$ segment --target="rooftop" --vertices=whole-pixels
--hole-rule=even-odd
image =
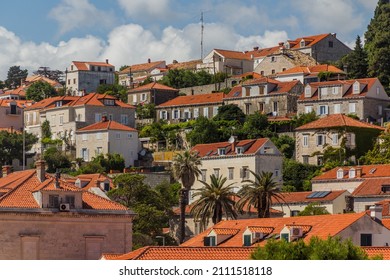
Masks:
[[[218,93],[212,93],[195,95],[183,96],[179,96],[157,106],[157,108],[169,107],[174,106],[195,105],[207,104],[212,103],[223,103],[224,93],[220,92],[216,92]]]

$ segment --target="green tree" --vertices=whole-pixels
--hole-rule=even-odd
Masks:
[[[115,97],[123,102],[127,103],[128,95],[126,86],[121,85],[117,84],[102,84],[98,86],[96,92],[100,94],[107,94]]]
[[[257,210],[258,218],[270,218],[270,210],[272,203],[272,199],[275,199],[280,202],[284,202],[283,197],[279,193],[279,189],[276,183],[273,179],[273,172],[264,172],[263,170],[261,174],[254,173],[253,170],[249,172],[254,176],[254,180],[250,179],[246,179],[241,182],[244,184],[237,194],[240,198],[236,205],[238,210],[242,211],[246,207],[250,211],[251,207],[253,207]]]
[[[288,158],[292,158],[294,156],[295,146],[295,139],[287,135],[282,135],[278,136],[272,137],[272,142],[274,143],[281,153],[283,153],[284,157]]]
[[[42,122],[41,127],[42,139],[48,138],[51,139],[52,135],[50,124],[50,123],[46,118],[46,120]]]
[[[390,163],[390,131],[389,133],[390,124],[387,129],[378,137],[378,141],[374,144],[374,147],[370,150],[363,156],[359,160],[365,164],[386,164]]]
[[[23,133],[16,132],[0,131],[0,161],[2,165],[11,164],[13,159],[17,159],[22,162],[23,158],[23,151],[27,151],[31,149],[34,144],[37,143],[38,139],[34,134],[27,133],[26,132],[24,136],[25,140],[25,147],[23,150]]]
[[[55,147],[51,147],[47,149],[46,149],[44,153],[43,154],[43,158],[46,162],[48,166],[47,172],[52,173],[56,172],[56,169],[66,169],[71,167],[71,161],[63,152],[59,150]]]
[[[204,186],[192,195],[197,198],[192,207],[191,212],[194,216],[194,221],[200,221],[203,227],[207,226],[211,217],[213,224],[220,222],[225,214],[226,218],[236,219],[237,215],[234,198],[237,195],[234,191],[234,183],[226,185],[227,178],[222,176],[216,177],[213,173],[210,177],[210,184],[204,181],[199,180]]]
[[[63,80],[64,76],[64,72],[63,72],[59,70],[51,70],[50,67],[39,67],[37,71],[33,72],[36,75],[42,76],[58,82],[60,83],[64,83]]]
[[[98,163],[104,168],[106,173],[109,173],[111,169],[112,170],[122,171],[125,167],[125,161],[122,155],[121,155],[117,153],[108,153],[105,155],[101,154],[93,158],[92,162]]]
[[[13,89],[18,87],[21,85],[21,81],[26,79],[28,74],[28,70],[26,69],[23,70],[19,67],[21,66],[11,66],[8,71],[7,76],[7,80],[6,78],[5,83],[6,87],[11,88]]]
[[[218,108],[218,112],[216,116],[214,118],[215,121],[226,120],[236,120],[240,122],[244,122],[245,120],[245,115],[243,112],[237,105],[233,104],[226,104],[228,105],[223,105]]]
[[[299,212],[298,216],[306,216],[319,215],[323,215],[330,214],[326,209],[326,207],[325,206],[321,206],[319,203],[311,202],[313,203],[309,203],[303,210]]]
[[[347,68],[347,77],[350,79],[357,79],[366,78],[368,75],[368,67],[367,54],[362,45],[361,39],[360,36],[357,36],[354,50],[343,58],[342,61],[343,65],[348,67]]]
[[[187,138],[191,145],[192,146],[196,146],[194,145],[199,144],[219,142],[221,139],[218,126],[217,125],[213,120],[209,120],[208,118],[202,116],[197,119],[193,125],[193,129],[187,134]]]
[[[368,260],[368,255],[361,247],[354,245],[350,239],[343,240],[338,237],[329,237],[324,240],[316,236],[312,236],[308,244],[301,239],[295,242],[289,242],[282,240],[269,239],[264,247],[259,246],[251,255],[251,259],[258,260]]]
[[[155,119],[156,117],[156,113],[155,104],[151,103],[149,105],[149,103],[147,104],[138,104],[136,108],[136,112],[138,120],[139,119],[148,119],[152,118]]]
[[[273,136],[272,135],[272,133],[269,128],[268,117],[264,114],[256,113],[247,116],[244,124],[242,130],[244,135],[246,135],[246,138],[250,139],[254,139]]]
[[[50,97],[57,96],[58,94],[54,88],[53,86],[52,86],[48,83],[44,81],[39,81],[35,82],[27,88],[26,93],[26,98],[29,100],[33,100],[37,102]]]
[[[187,150],[183,153],[179,153],[174,157],[172,165],[172,170],[174,178],[181,183],[182,187],[180,191],[180,197],[179,201],[180,211],[180,221],[179,228],[180,238],[179,242],[180,244],[184,241],[185,237],[185,208],[188,203],[188,194],[195,181],[197,176],[201,174],[199,167],[201,163],[199,156],[194,152]]]
[[[106,169],[99,164],[101,163],[91,161],[81,166],[78,171],[78,174],[90,174],[105,173]]]
[[[320,167],[318,166],[310,165],[301,163],[294,160],[285,158],[283,161],[283,181],[285,186],[294,186],[297,191],[311,190],[311,184],[310,179],[319,173]]]
[[[390,46],[388,42],[390,42],[390,3],[386,0],[379,0],[373,17],[370,22],[365,33],[365,45],[364,47],[367,53],[368,59],[368,74],[372,77],[377,77],[385,88],[388,94],[390,93]]]
[[[319,119],[315,111],[311,111],[313,112],[307,113],[299,114],[299,116],[294,116],[293,119],[294,125],[295,127],[299,127],[303,125]]]

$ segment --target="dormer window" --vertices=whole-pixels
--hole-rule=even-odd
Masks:
[[[355,178],[356,176],[356,170],[353,168],[352,167],[349,171],[349,178]]]
[[[305,97],[311,97],[311,87],[310,86],[306,86],[305,89]]]
[[[63,104],[61,99],[60,101],[56,101],[55,103],[55,107],[61,107]]]
[[[301,48],[305,47],[305,41],[302,39],[300,42],[300,46]]]
[[[353,94],[359,94],[360,92],[360,83],[356,81],[353,85]]]
[[[111,106],[115,105],[115,100],[109,99],[105,99],[103,103],[105,103],[103,104],[107,106]]]
[[[244,147],[236,147],[236,154],[243,154],[244,152]]]
[[[340,168],[340,169],[337,170],[337,179],[343,179],[344,175],[344,170]]]
[[[204,246],[216,246],[216,236],[207,236],[205,237],[204,238]]]
[[[221,155],[225,155],[226,153],[226,149],[224,148],[218,148],[218,154]]]

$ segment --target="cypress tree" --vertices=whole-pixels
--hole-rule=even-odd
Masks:
[[[368,57],[368,74],[372,77],[377,77],[385,88],[388,94],[390,94],[390,19],[390,0],[379,0],[374,15],[369,24],[365,36],[365,47]]]
[[[343,64],[348,66],[348,78],[351,79],[355,79],[366,78],[368,74],[368,69],[367,54],[362,45],[362,44],[360,36],[357,36],[354,50],[343,58]]]

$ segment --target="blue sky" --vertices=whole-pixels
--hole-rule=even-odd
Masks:
[[[373,14],[378,0],[264,0],[260,1],[250,0],[196,0],[192,1],[176,0],[108,0],[104,1],[94,0],[14,0],[2,5],[2,15],[0,19],[0,80],[4,80],[10,66],[18,65],[29,70],[29,74],[41,66],[63,70],[72,60],[93,61],[103,61],[107,59],[118,68],[122,65],[126,65],[146,62],[148,58],[155,60],[166,60],[168,64],[173,60],[184,61],[200,58],[200,19],[202,10],[204,17],[204,54],[214,48],[221,48],[235,50],[249,50],[256,46],[265,47],[274,46],[279,42],[298,37],[326,33],[337,33],[338,38],[352,48],[357,35],[363,36],[367,26]]]

